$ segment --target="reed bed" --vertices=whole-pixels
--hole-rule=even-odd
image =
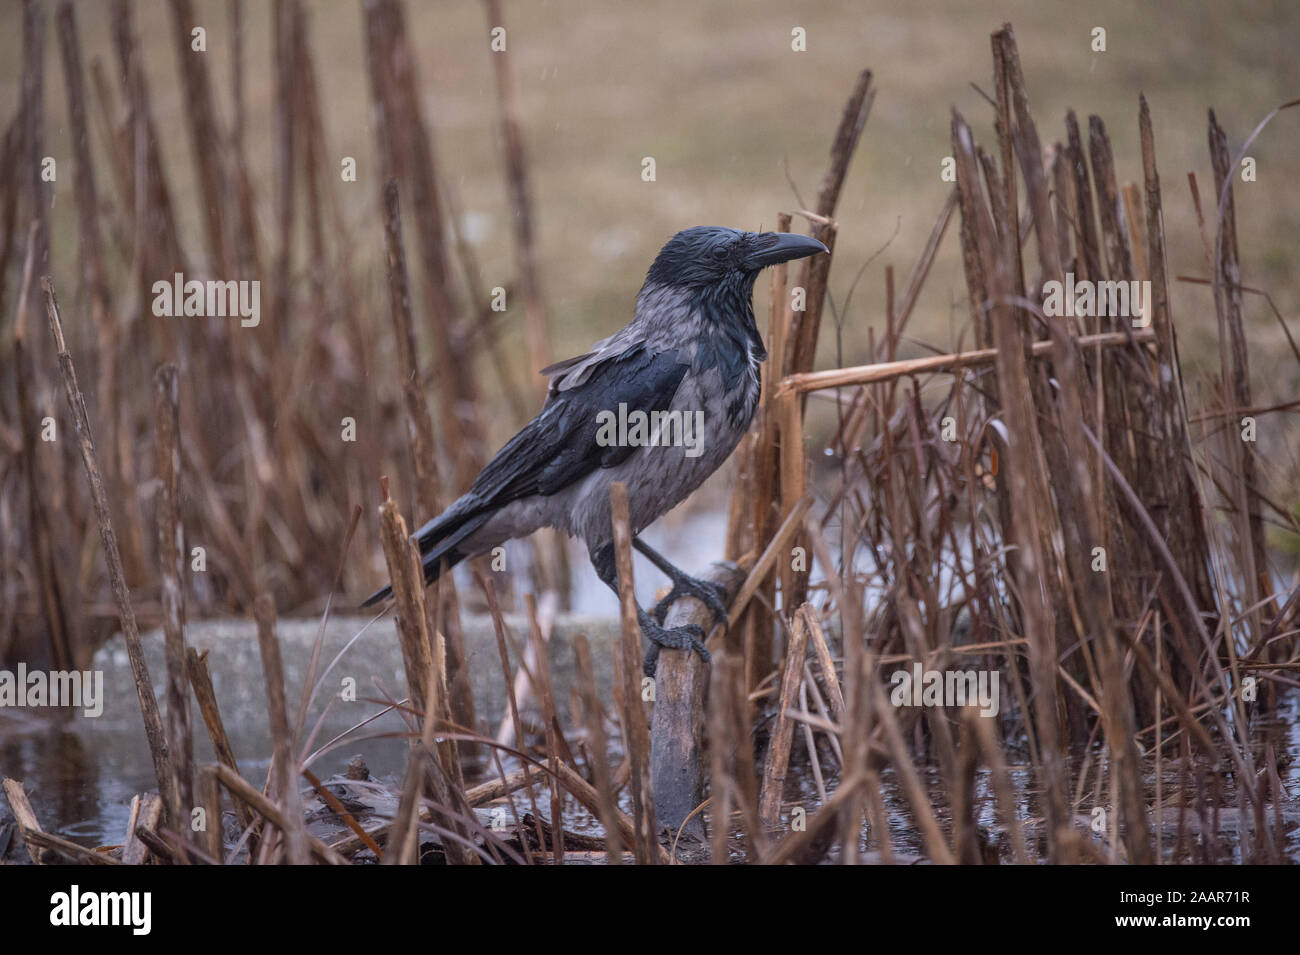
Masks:
[[[97,646],[120,629],[129,651],[159,788],[138,798],[121,846],[96,852],[44,831],[15,779],[4,788],[33,861],[133,863],[781,863],[1280,862],[1288,859],[1288,804],[1276,754],[1253,730],[1296,682],[1299,591],[1277,592],[1264,525],[1297,521],[1267,497],[1256,444],[1239,438],[1253,408],[1231,185],[1237,157],[1213,112],[1207,129],[1215,183],[1188,182],[1205,245],[1203,316],[1171,314],[1162,191],[1148,106],[1136,103],[1141,157],[1115,157],[1102,118],[1065,116],[1059,141],[1039,135],[1010,25],[992,34],[994,142],[981,146],[961,113],[950,116],[956,182],[901,291],[887,265],[882,334],[863,366],[814,370],[825,326],[850,315],[831,293],[839,193],[869,119],[874,79],[863,70],[848,96],[813,208],[780,213],[778,229],[804,223],[833,253],[773,269],[762,408],[739,451],[719,583],[728,589],[731,626],[713,628],[711,668],[692,654],[665,652],[656,684],[641,680],[625,488],[613,489],[622,639],[609,646],[577,641],[577,691],[562,726],[547,658],[551,616],[531,595],[568,593],[563,549],[540,538],[530,578],[514,579],[476,565],[474,594],[458,593],[450,574],[426,592],[408,532],[465,489],[491,450],[483,444],[490,392],[522,423],[537,389],[513,373],[470,245],[458,234],[399,0],[362,0],[380,174],[370,237],[353,234],[324,180],[330,165],[308,17],[298,0],[273,5],[275,174],[268,190],[247,167],[242,2],[231,2],[233,88],[219,93],[202,58],[179,58],[201,218],[182,231],[128,2],[113,0],[115,62],[84,61],[72,3],[53,6],[74,154],[77,262],[51,261],[49,187],[37,173],[0,181],[0,421],[0,582],[0,658],[84,669]],[[348,797],[374,781],[318,777],[310,767],[320,642],[296,711],[285,695],[275,617],[321,614],[359,583],[346,568],[380,545],[394,590],[406,696],[379,701],[404,719],[410,756],[390,813],[365,816]],[[186,620],[201,614],[252,617],[263,660],[274,758],[261,788],[240,775],[204,658],[185,644]],[[526,158],[508,53],[494,58],[529,364],[550,359]],[[969,295],[969,350],[901,359],[910,317],[943,242],[959,243]],[[153,280],[182,272],[187,278],[265,279],[268,318],[259,325],[153,315]],[[24,3],[23,107],[4,129],[5,167],[38,170],[43,153],[46,4]],[[460,612],[468,600],[491,616],[509,708],[502,734],[486,733],[470,693]],[[1003,690],[994,716],[969,705],[898,706],[892,674],[914,668],[996,674]],[[1151,282],[1151,304],[1141,318],[1048,315],[1044,285],[1070,275],[1087,282]],[[1179,363],[1176,326],[1212,313],[1222,348],[1219,375],[1191,390]],[[166,633],[166,719],[139,651],[141,625]],[[345,833],[325,842],[306,822],[303,802],[319,798]],[[499,593],[527,591],[528,634],[507,627]],[[193,765],[190,693],[218,759]],[[373,239],[388,282],[369,288],[356,250]],[[613,700],[598,693],[592,658],[613,659]],[[179,51],[188,48],[189,2],[171,0]],[[565,828],[576,806],[600,822],[599,839]],[[808,451],[828,414],[833,423],[824,459]],[[471,785],[464,761],[476,753],[490,769]],[[673,620],[705,622],[704,609],[686,601]],[[908,831],[888,822],[888,799],[904,806]]]

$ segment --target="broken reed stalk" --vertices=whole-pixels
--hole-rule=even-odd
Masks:
[[[440,806],[449,806],[451,789],[441,767],[441,760],[434,756],[435,729],[443,708],[438,678],[442,668],[441,659],[429,670],[426,694],[427,705],[421,716],[421,732],[418,743],[411,749],[397,812],[390,828],[393,851],[384,858],[383,864],[407,865],[420,861],[419,816],[418,806],[421,790],[426,783],[435,794]],[[464,860],[464,853],[474,851],[460,839],[457,831],[449,829],[443,839],[444,852],[450,860],[453,854]]]
[[[845,708],[843,692],[840,681],[837,676],[831,649],[816,613],[808,612],[805,617],[809,627],[809,641],[813,649],[823,681],[827,688],[827,694],[831,715],[838,721],[841,717]]]
[[[558,732],[558,721],[550,676],[550,668],[541,628],[538,623],[535,597],[531,593],[526,595],[526,604],[530,644],[533,650],[534,666],[537,680],[536,691],[544,722],[548,765],[551,771],[548,780],[551,795],[552,843],[551,848],[556,865],[562,864],[564,856],[563,809],[562,793],[556,781],[557,767],[563,741]]]
[[[961,865],[977,865],[983,862],[976,816],[978,799],[975,790],[975,773],[979,755],[974,738],[975,728],[974,723],[980,719],[976,707],[968,705],[960,709],[959,736],[955,754],[956,764],[949,775],[950,785],[949,792],[951,804],[951,844],[955,856]]]
[[[784,363],[787,337],[793,313],[787,306],[788,262],[771,267],[768,342],[768,356],[761,375],[762,387],[760,405],[753,425],[744,480],[732,495],[733,524],[740,525],[729,529],[729,539],[744,539],[746,547],[735,546],[728,556],[734,559],[744,551],[764,546],[777,525],[779,422],[773,391],[775,383],[786,373]],[[776,606],[776,575],[769,575],[761,587],[765,599],[752,605],[730,623],[736,630],[730,645],[744,647],[747,686],[752,689],[760,682],[759,662],[772,659],[773,621],[767,608]],[[790,213],[779,213],[776,226],[778,232],[789,232],[792,220]],[[743,525],[747,516],[749,520],[748,533]]]
[[[519,662],[510,685],[516,707],[526,706],[532,695],[534,689],[533,674],[537,664],[535,644],[530,640],[521,647],[510,632],[502,628],[502,640],[508,642],[510,650],[514,651]],[[508,704],[504,709],[495,739],[502,747],[516,742],[516,729]],[[507,673],[509,669],[509,655],[505,657]]]
[[[219,762],[235,773],[239,772],[231,744],[222,719],[206,660],[207,650],[202,655],[194,647],[186,647],[187,672],[190,684],[206,727],[213,750]],[[250,806],[236,799],[234,805],[237,818],[242,829],[250,829],[256,822]],[[258,836],[254,833],[249,837],[250,857],[255,857],[258,843]]]
[[[766,547],[781,515],[785,517],[803,495],[802,398],[796,410],[777,398],[772,385],[788,374],[811,371],[818,337],[831,256],[818,256],[800,261],[794,286],[803,291],[804,307],[797,311],[787,289],[790,269],[785,263],[772,268],[768,347],[769,353],[764,370],[761,409],[754,421],[745,479],[733,494],[732,514],[750,516],[751,528],[746,537],[755,551]],[[816,213],[800,212],[813,223],[812,234],[833,251],[835,234],[833,213],[874,97],[871,71],[862,70],[846,103],[832,146],[827,169],[819,190]],[[796,596],[806,588],[806,576],[781,565],[780,574],[759,582],[764,598],[735,619],[726,639],[730,651],[744,651],[747,685],[752,691],[767,675],[773,663],[774,620],[767,608],[776,606],[776,579],[781,576],[786,614],[800,602]],[[777,230],[788,231],[793,217],[787,213],[778,214]],[[741,531],[732,520],[728,540],[740,539]]]
[[[790,543],[798,532],[800,524],[812,503],[812,497],[808,496],[796,504],[784,520],[751,570],[728,608],[728,621],[738,621],[745,609],[763,584],[764,580],[773,569],[781,555],[789,552]],[[716,635],[722,631],[723,625],[716,622],[705,643],[712,648]]]
[[[730,755],[735,750],[738,728],[732,724],[727,709],[723,703],[723,686],[724,674],[719,659],[709,669],[710,687],[708,698],[708,731],[710,762],[709,790],[710,794],[708,809],[711,830],[710,863],[714,865],[725,865],[731,862],[729,841],[732,815],[735,799],[735,784]]]
[[[775,401],[777,413],[780,419],[781,444],[779,449],[780,495],[782,518],[787,518],[805,500],[807,492],[807,465],[804,436],[804,420],[805,398],[798,394],[784,394]],[[787,622],[806,597],[808,577],[807,561],[801,568],[792,560],[782,560],[778,564],[782,598],[782,613]],[[757,674],[765,678],[772,665],[770,653],[767,657],[757,662]],[[794,552],[799,545],[802,528],[796,523],[795,535],[791,543],[790,552]],[[826,232],[827,240],[833,240],[834,231]]]
[[[744,682],[743,661],[734,654],[722,654],[712,662],[708,720],[711,750],[714,755],[711,782],[711,823],[714,828],[713,863],[722,865],[729,861],[728,839],[730,827],[730,815],[733,809],[739,811],[748,862],[762,862],[766,856],[768,842],[758,817],[758,791],[752,734],[753,714]]]
[[[379,509],[383,543],[395,600],[395,620],[402,651],[409,700],[414,711],[422,717],[443,718],[443,713],[433,713],[434,705],[446,705],[445,683],[437,670],[443,659],[441,652],[435,656],[428,629],[424,598],[424,579],[418,550],[408,535],[406,523],[388,493],[384,479],[384,500]],[[441,763],[446,754],[440,751],[439,767],[424,766],[420,740],[411,739],[411,763],[408,767],[408,785],[428,783],[432,787],[436,803],[448,810],[435,813],[435,821],[445,829],[464,837],[463,827],[450,811],[452,795],[447,781],[452,778],[450,766]],[[478,857],[463,841],[452,838],[444,845],[448,861],[453,864],[475,864]],[[406,830],[395,828],[397,847],[407,838]],[[392,861],[398,861],[402,855],[400,851],[389,854]],[[414,816],[407,815],[413,826]]]
[[[121,861],[103,853],[97,852],[65,839],[39,830],[23,830],[24,841],[29,845],[62,857],[67,863],[84,866],[89,865],[112,866],[123,865]]]
[[[479,807],[506,796],[523,788],[528,785],[529,777],[524,770],[520,769],[504,776],[490,779],[466,790],[465,795],[466,803],[471,807]]]
[[[281,828],[284,836],[286,861],[293,865],[308,864],[308,853],[302,803],[297,781],[297,764],[293,749],[284,684],[283,670],[279,645],[275,630],[275,607],[270,595],[261,594],[254,605],[259,647],[267,696],[269,724],[274,747],[275,794],[284,808],[284,823]]]
[[[421,568],[412,559],[406,524],[393,500],[386,495],[380,509],[383,532],[383,544],[393,587],[395,623],[402,651],[408,696],[412,709],[421,716],[428,709],[427,690],[434,664],[423,606],[424,581]]]
[[[191,828],[180,823],[194,805],[193,790],[193,745],[184,630],[185,626],[183,540],[179,514],[180,498],[180,469],[178,372],[175,365],[161,366],[155,377],[155,467],[159,482],[156,503],[158,550],[161,567],[164,642],[167,679],[168,741],[175,782],[168,792],[170,817],[176,830],[182,834],[191,832]]]
[[[1002,817],[1002,824],[1009,837],[1014,863],[1022,865],[1031,864],[1027,854],[1016,800],[1004,754],[996,738],[991,721],[981,719],[974,722],[975,736],[991,776],[998,809]]]
[[[835,229],[833,219],[839,196],[874,98],[871,71],[863,69],[859,74],[853,90],[844,107],[839,126],[832,144],[829,164],[819,189],[815,219],[811,233],[833,251]],[[810,371],[814,362],[826,289],[826,283],[833,255],[819,255],[800,260],[798,285],[807,290],[806,309],[792,316],[783,367],[788,374]]]
[[[790,404],[771,391],[771,383],[787,375],[811,371],[814,362],[836,234],[833,214],[874,98],[871,70],[861,70],[843,109],[813,213],[800,213],[812,222],[811,235],[824,243],[832,254],[806,258],[799,263],[793,285],[804,292],[803,308],[795,311],[793,297],[786,294],[789,269],[784,264],[773,270],[769,354],[765,378],[763,409],[756,427],[750,479],[754,488],[752,547],[765,548],[779,515],[786,519],[804,494],[804,468],[802,421],[805,402],[801,396]],[[807,585],[806,574],[781,563],[779,573],[762,584],[766,599],[743,616],[743,629],[727,635],[730,650],[745,649],[747,687],[752,689],[767,676],[773,664],[773,620],[766,608],[775,606],[776,578],[781,580],[783,609],[788,616],[801,601]],[[789,229],[790,215],[778,216],[778,229]]]
[[[283,832],[295,822],[287,818],[280,806],[270,800],[259,790],[247,782],[236,772],[221,764],[215,764],[210,767],[219,782],[231,793],[235,800],[247,803],[271,825]],[[333,865],[344,865],[346,861],[338,852],[304,830],[307,848],[316,860]],[[303,821],[298,817],[296,825],[301,826]]]
[[[759,818],[764,827],[774,830],[779,825],[784,785],[788,769],[795,722],[789,712],[795,708],[796,698],[803,679],[804,661],[808,643],[810,608],[806,602],[794,615],[793,624],[789,632],[776,712],[776,726],[772,734],[764,764],[759,805]]]
[[[917,374],[951,372],[966,368],[985,367],[996,364],[997,348],[984,348],[970,351],[862,365],[824,371],[789,375],[778,384],[777,397],[795,393],[804,393],[888,381]],[[1112,332],[1080,336],[1074,340],[1078,347],[1112,348],[1157,340],[1155,330],[1142,328],[1133,332]],[[1034,341],[1029,350],[1032,357],[1050,358],[1057,343],[1050,340]]]
[[[664,651],[660,655],[655,677],[655,703],[651,719],[650,751],[654,801],[659,827],[675,835],[704,799],[705,744],[704,733],[707,722],[706,696],[709,667],[694,651]],[[712,624],[712,612],[695,598],[682,598],[670,607],[664,621],[664,627],[673,628],[694,624],[706,630]],[[723,586],[723,604],[730,602],[742,585],[746,575],[733,564],[715,563],[701,579]],[[703,819],[696,813],[686,828],[691,835],[703,840]]]
[[[1231,163],[1226,134],[1211,109],[1209,115],[1209,144],[1215,183],[1215,195],[1221,198],[1216,208],[1215,239],[1216,258],[1212,265],[1213,288],[1219,328],[1223,390],[1238,408],[1249,408],[1252,404],[1247,344],[1243,323],[1242,290],[1232,180],[1238,168]],[[1238,441],[1232,443],[1234,459],[1231,469],[1237,513],[1245,516],[1241,526],[1239,559],[1243,566],[1244,602],[1249,607],[1248,620],[1255,643],[1262,629],[1260,609],[1271,591],[1259,494],[1258,467],[1252,442]]]
[[[144,865],[149,859],[152,849],[140,836],[141,832],[155,830],[160,824],[164,810],[164,800],[156,793],[146,793],[133,797],[121,859],[125,865]]]
[[[434,770],[432,766],[428,749],[413,740],[399,793],[398,808],[388,828],[387,846],[389,850],[380,861],[384,865],[410,865],[420,863],[420,844],[418,828],[419,815],[418,808],[423,783]]]
[[[41,279],[49,325],[63,380],[66,398],[77,436],[82,461],[88,480],[102,544],[142,713],[147,738],[160,793],[170,793],[174,784],[173,770],[167,747],[166,735],[153,688],[123,571],[122,563],[84,400],[64,337],[63,328],[55,292],[50,278],[46,276]],[[173,826],[179,828],[186,820],[170,820]]]
[[[29,856],[34,864],[41,865],[43,861],[37,847],[26,839],[28,832],[41,832],[42,828],[21,782],[7,777],[0,782],[15,819],[26,844]]]
[[[578,683],[586,727],[588,751],[591,757],[591,771],[594,777],[599,809],[598,816],[606,833],[608,865],[621,865],[623,842],[617,824],[617,803],[614,795],[608,758],[608,743],[604,728],[603,710],[593,672],[590,645],[585,635],[580,634],[575,637],[574,648]],[[658,807],[664,805],[664,796],[656,793],[656,810],[663,813]],[[654,740],[652,734],[652,761],[654,757]]]
[[[809,515],[806,521],[809,541],[826,578],[835,605],[839,612],[844,663],[845,716],[842,720],[844,749],[843,775],[853,779],[870,776],[869,750],[874,728],[871,700],[864,686],[873,679],[873,645],[878,635],[873,633],[868,643],[868,631],[863,619],[861,589],[851,573],[838,576],[826,542],[813,516]],[[847,865],[857,863],[866,800],[879,801],[879,795],[857,789],[852,792],[839,815],[839,835],[841,843],[841,863]],[[881,851],[888,855],[888,829],[876,826],[878,838],[885,844]]]
[[[637,864],[655,864],[657,860],[657,823],[651,767],[651,747],[646,715],[642,705],[641,680],[637,677],[641,669],[641,637],[634,583],[627,488],[625,482],[612,482],[610,486],[611,515],[621,614],[621,653],[616,655],[616,673],[621,674],[624,741],[631,763],[630,781],[636,830],[633,846]]]
[[[169,865],[186,864],[220,865],[220,860],[209,857],[207,853],[192,843],[186,841],[172,830],[166,827],[161,827],[157,830],[138,827],[134,835],[147,847],[160,864]]]
[[[208,854],[220,862],[224,861],[225,846],[222,819],[220,787],[215,773],[210,766],[205,766],[200,769],[198,787],[200,802],[204,810],[206,831],[205,848]]]

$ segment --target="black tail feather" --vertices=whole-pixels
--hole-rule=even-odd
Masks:
[[[449,527],[442,517],[428,523],[417,533],[416,538],[422,557],[422,567],[426,586],[438,578],[443,571],[456,565],[468,555],[456,550],[456,546],[482,526],[491,516],[490,512],[478,514],[458,525],[453,524]],[[392,589],[390,584],[372,594],[361,603],[361,608],[367,608],[392,596]]]

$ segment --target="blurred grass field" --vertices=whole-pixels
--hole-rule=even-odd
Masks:
[[[861,264],[885,247],[863,273],[843,328],[843,354],[836,358],[835,334],[822,335],[819,366],[865,361],[868,328],[883,326],[884,268],[891,263],[902,286],[952,185],[940,179],[940,161],[949,154],[950,107],[960,108],[984,143],[994,142],[990,108],[971,83],[989,91],[989,33],[1012,21],[1044,144],[1063,137],[1065,109],[1101,115],[1113,140],[1121,182],[1140,179],[1136,116],[1139,91],[1150,100],[1164,193],[1171,276],[1208,274],[1185,175],[1194,170],[1206,198],[1213,184],[1206,144],[1206,108],[1215,108],[1235,150],[1267,111],[1300,93],[1300,7],[1286,0],[1215,3],[1095,3],[771,2],[600,4],[537,0],[506,4],[505,16],[529,161],[547,312],[556,356],[574,353],[627,321],[646,267],[669,234],[692,224],[772,227],[778,211],[799,208],[786,173],[811,205],[844,98],[859,68],[873,69],[878,93],[839,205],[840,232],[831,284],[834,304],[841,304]],[[506,285],[516,276],[486,11],[481,2],[408,3],[409,25],[441,173],[482,262],[485,285]],[[382,246],[361,5],[357,0],[311,0],[308,5],[331,151],[359,160],[358,183],[331,175],[374,283],[382,282]],[[1259,181],[1236,184],[1237,217],[1244,283],[1268,291],[1291,322],[1300,311],[1300,110],[1277,119],[1252,148]],[[199,234],[170,11],[162,0],[142,0],[134,5],[167,166],[187,234]],[[249,152],[265,226],[271,223],[271,4],[245,4]],[[968,314],[958,246],[949,233],[910,324],[909,335],[938,348],[956,348]],[[70,271],[76,252],[62,78],[53,26],[47,32],[47,149],[61,161],[54,222],[54,268]],[[1300,391],[1284,338],[1262,298],[1247,295],[1246,314],[1257,403],[1289,399]],[[1192,372],[1218,368],[1210,289],[1176,282],[1172,300],[1184,360]],[[229,17],[224,0],[198,0],[195,25],[205,26],[222,123],[230,122]],[[12,117],[20,102],[21,3],[3,0],[5,31],[0,37],[0,113]],[[108,3],[78,3],[79,26],[88,62],[99,56],[115,72]],[[1106,28],[1107,52],[1092,52],[1090,30]],[[642,182],[641,160],[655,157],[658,181]],[[791,29],[807,31],[807,52],[791,51]],[[760,281],[755,303],[765,327],[766,285]],[[508,336],[523,370],[522,334]],[[500,419],[503,439],[517,423]]]

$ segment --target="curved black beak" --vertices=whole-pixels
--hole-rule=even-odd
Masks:
[[[753,243],[753,248],[744,261],[747,270],[757,270],[772,265],[829,251],[824,244],[813,238],[799,234],[774,232],[758,234]]]

